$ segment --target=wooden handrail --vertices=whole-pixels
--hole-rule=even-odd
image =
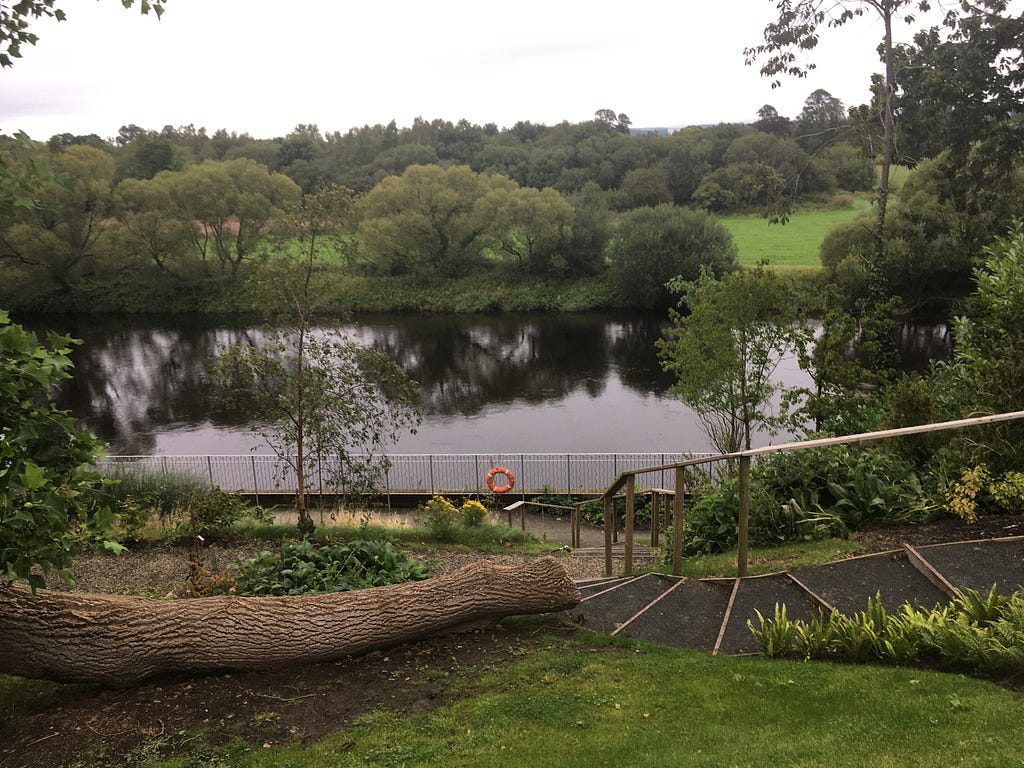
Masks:
[[[626,485],[640,475],[652,472],[671,470],[677,470],[677,486],[682,486],[682,470],[690,466],[732,460],[740,460],[741,471],[740,476],[740,493],[738,559],[738,576],[745,576],[747,568],[746,556],[749,521],[749,463],[751,458],[778,452],[801,450],[837,445],[872,441],[1015,420],[1024,418],[1024,411],[1012,412],[863,433],[845,436],[798,441],[699,458],[667,464],[620,472],[604,493],[605,509],[609,508],[611,499]],[[680,540],[674,542],[673,571],[679,573],[681,553]],[[611,564],[610,551],[610,536],[606,536],[606,572],[610,575]],[[676,523],[676,537],[679,537],[679,523]],[[627,539],[628,552],[633,543]],[[630,569],[631,565],[627,557],[626,568]],[[678,508],[681,517],[681,499]]]

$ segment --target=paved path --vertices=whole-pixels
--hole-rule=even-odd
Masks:
[[[775,574],[737,579],[691,579],[649,574],[629,578],[595,579],[579,582],[584,601],[570,612],[574,620],[591,629],[678,647],[689,647],[731,654],[755,653],[758,649],[746,621],[757,621],[756,612],[771,617],[777,603],[785,603],[790,619],[809,619],[820,611],[836,609],[845,614],[864,609],[869,598],[879,595],[886,610],[895,611],[906,601],[928,607],[948,602],[968,588],[986,593],[995,583],[1000,592],[1009,594],[1024,587],[1024,536],[992,540],[910,547]]]

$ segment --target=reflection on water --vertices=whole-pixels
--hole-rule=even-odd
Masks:
[[[659,367],[655,345],[665,321],[662,316],[592,314],[574,315],[364,317],[358,325],[344,324],[340,328],[393,357],[424,389],[424,422],[417,434],[404,437],[393,451],[407,453],[467,453],[701,451],[709,449],[689,410],[667,394],[671,381]],[[231,454],[261,447],[244,418],[222,412],[211,402],[205,380],[208,360],[220,346],[260,342],[267,334],[253,327],[146,319],[49,318],[26,323],[34,329],[55,328],[86,341],[75,353],[74,380],[62,391],[63,403],[119,454]],[[916,356],[925,355],[943,339],[928,329],[917,329],[905,336]],[[781,367],[779,377],[788,384],[804,383],[805,377],[791,360]]]

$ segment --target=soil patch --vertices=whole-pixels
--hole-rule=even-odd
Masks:
[[[863,546],[866,553],[894,550],[900,549],[904,543],[917,547],[922,545],[980,540],[1024,535],[1024,517],[1007,515],[981,516],[975,523],[967,524],[956,518],[948,518],[922,524],[868,528],[851,534],[850,538]]]
[[[275,670],[178,679],[159,679],[133,689],[113,690],[90,686],[61,686],[53,704],[38,712],[10,714],[7,704],[0,708],[0,765],[4,768],[59,768],[84,763],[91,767],[133,765],[132,757],[194,753],[201,740],[216,746],[238,738],[256,750],[286,742],[314,742],[353,723],[359,716],[380,708],[408,714],[426,712],[446,701],[446,689],[453,679],[473,675],[508,663],[540,647],[535,626],[498,626],[430,639],[337,662]]]

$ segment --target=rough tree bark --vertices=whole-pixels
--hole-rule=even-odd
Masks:
[[[221,596],[184,600],[161,600],[124,596],[72,593],[20,588],[0,589],[0,673],[68,682],[93,682],[117,686],[130,685],[160,673],[260,669],[331,660],[401,643],[451,628],[510,615],[551,612],[571,607],[580,601],[580,593],[559,561],[546,556],[521,567],[501,567],[482,560],[448,575],[424,581],[349,592],[293,597],[250,598]]]

